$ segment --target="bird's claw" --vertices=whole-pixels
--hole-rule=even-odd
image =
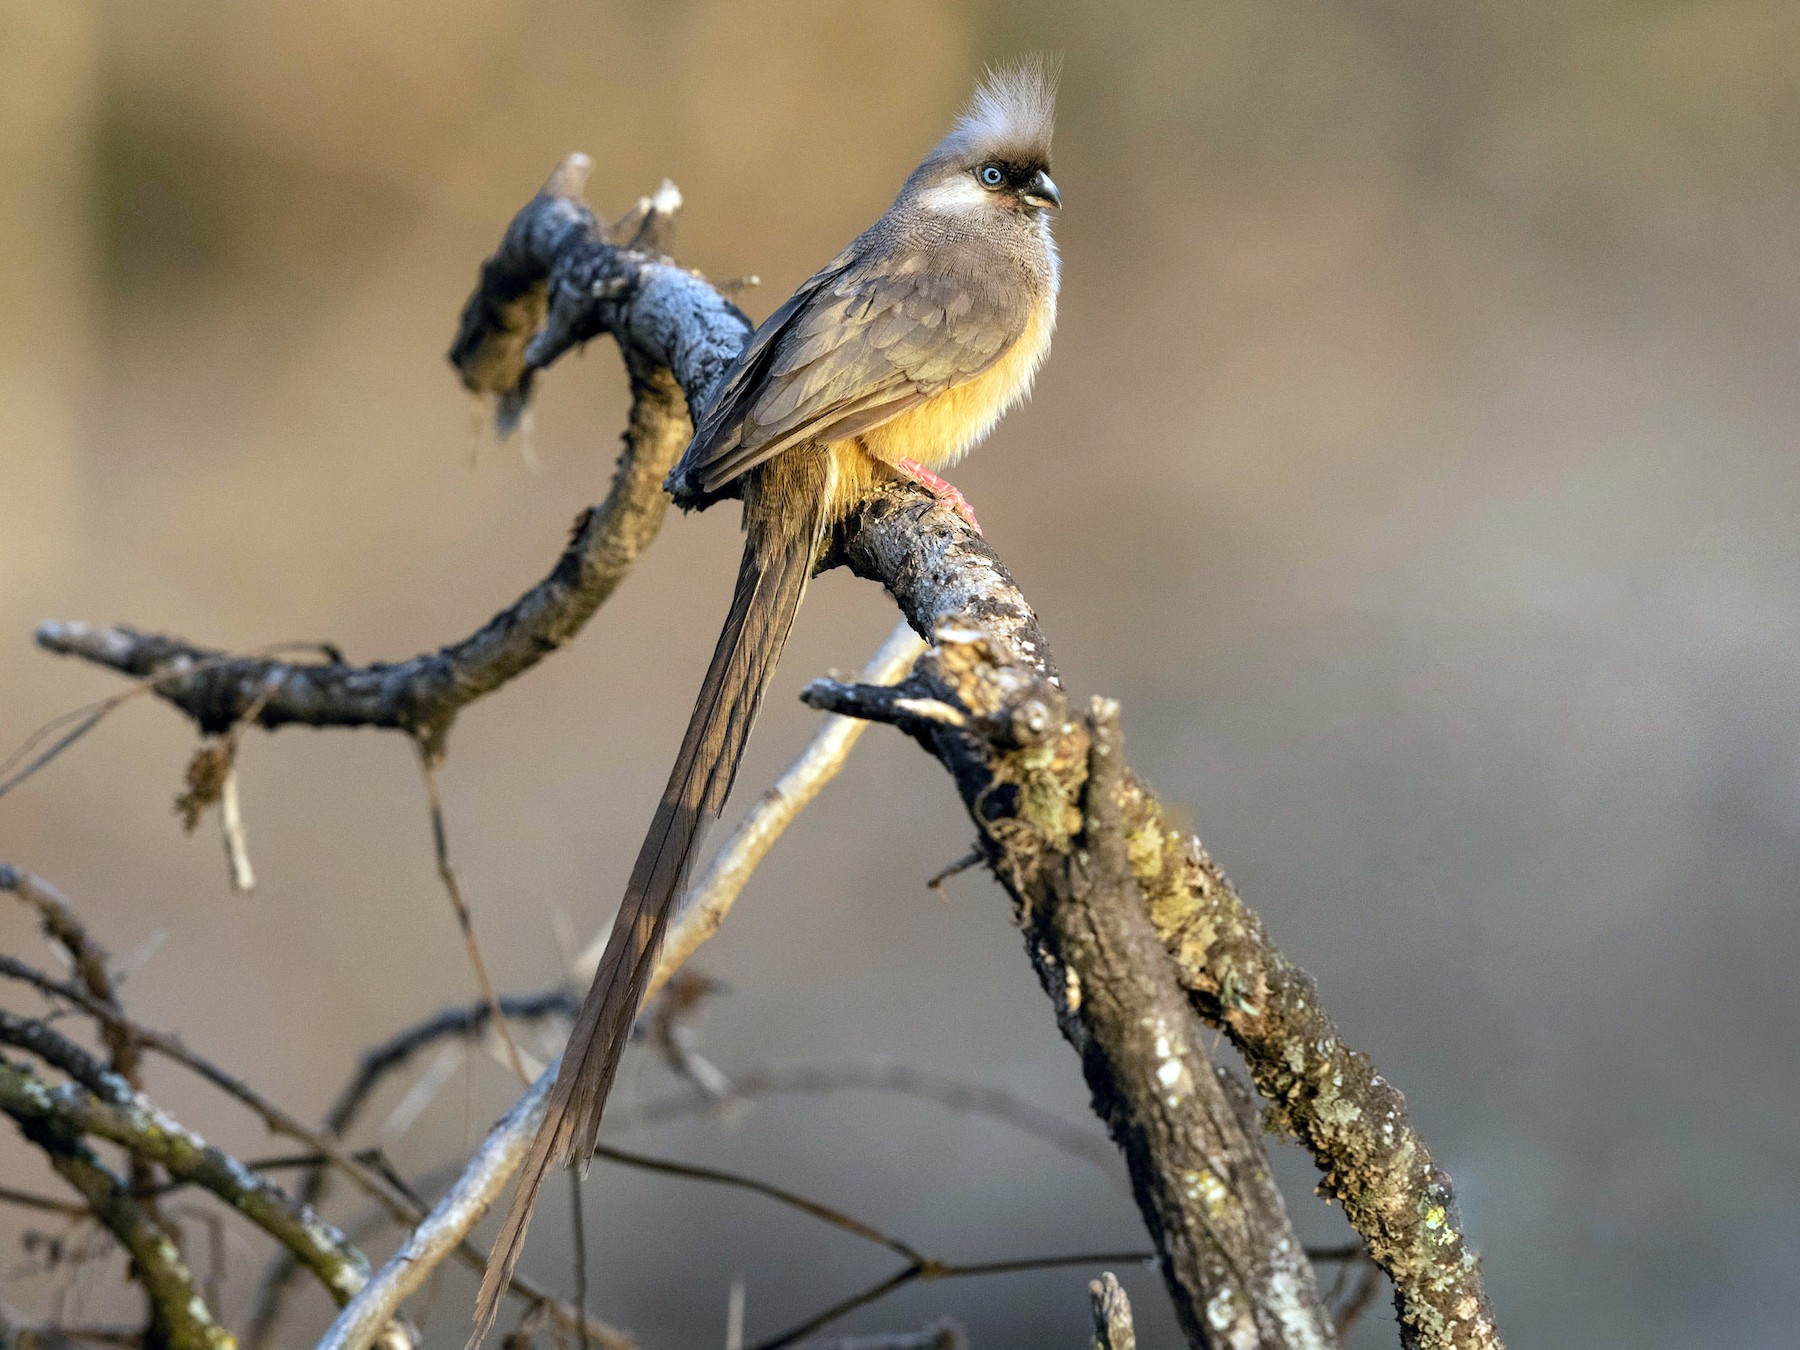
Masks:
[[[978,535],[983,533],[982,529],[972,507],[962,493],[956,487],[915,460],[909,458],[899,460],[895,466],[904,475],[921,486],[939,500],[951,506],[975,531]]]

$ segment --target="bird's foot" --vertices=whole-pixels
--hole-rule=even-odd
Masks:
[[[974,512],[967,500],[956,487],[915,460],[907,457],[896,461],[895,467],[904,475],[921,486],[939,500],[948,504],[979,534],[983,532]]]

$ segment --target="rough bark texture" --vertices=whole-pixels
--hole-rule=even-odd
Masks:
[[[1367,1057],[1348,1048],[1321,1007],[1311,978],[1283,956],[1194,835],[1169,828],[1156,795],[1126,769],[1119,788],[1127,855],[1156,932],[1198,1012],[1232,1038],[1279,1120],[1319,1163],[1322,1192],[1337,1199],[1394,1285],[1404,1345],[1432,1350],[1495,1350],[1501,1343],[1473,1252],[1465,1240],[1450,1183],[1411,1123],[1402,1095],[1377,1074]],[[1033,613],[989,547],[953,514],[895,495],[872,502],[840,536],[841,558],[859,574],[882,580],[917,630],[938,637],[907,682],[883,690],[817,680],[805,695],[816,706],[894,722],[949,768],[976,823],[996,875],[1028,915],[1050,897],[1044,859],[1067,853],[1079,828],[1090,733],[1069,715]]]
[[[13,1117],[24,1137],[44,1152],[54,1170],[78,1192],[90,1213],[113,1234],[132,1259],[134,1277],[150,1300],[150,1314],[144,1350],[235,1350],[236,1341],[214,1319],[176,1245],[138,1201],[123,1180],[113,1175],[72,1127],[52,1114],[35,1110],[16,1110],[10,1102],[4,1109]],[[17,1067],[0,1059],[0,1070],[11,1074]]]
[[[171,1176],[200,1185],[240,1212],[282,1244],[323,1283],[341,1305],[367,1281],[368,1267],[363,1255],[329,1224],[256,1172],[213,1147],[143,1100],[116,1075],[108,1074],[94,1085],[111,1090],[103,1096],[74,1081],[54,1088],[23,1067],[0,1061],[0,1109],[25,1128],[50,1132],[61,1130],[103,1138],[124,1146],[134,1155],[165,1165]],[[69,1064],[50,1060],[68,1071]]]
[[[1116,704],[1097,699],[1087,721],[1090,735],[1080,826],[1069,851],[1044,855],[1044,875],[1027,884],[1047,897],[1021,915],[1033,959],[1067,1038],[1079,1050],[1095,1105],[1127,1159],[1140,1209],[1157,1243],[1166,1283],[1181,1291],[1174,1303],[1190,1341],[1244,1350],[1265,1346],[1324,1347],[1335,1343],[1310,1266],[1293,1234],[1254,1123],[1242,1120],[1201,1040],[1201,1027],[1151,924],[1130,866],[1122,820],[1123,750]]]
[[[978,828],[988,863],[1013,896],[1034,952],[1115,1135],[1125,1144],[1175,1301],[1196,1338],[1208,1327],[1206,1303],[1225,1288],[1206,1259],[1236,1239],[1210,1227],[1206,1185],[1174,1194],[1207,1129],[1226,1151],[1227,1120],[1203,1121],[1202,1060],[1163,1053],[1133,1030],[1133,1017],[1174,1019],[1177,1010],[1143,983],[1152,967],[1178,977],[1188,1009],[1227,1031],[1285,1125],[1313,1153],[1324,1179],[1393,1281],[1406,1345],[1464,1350],[1500,1346],[1474,1257],[1465,1244],[1449,1187],[1394,1091],[1335,1033],[1308,978],[1283,958],[1194,837],[1168,828],[1154,795],[1112,759],[1099,786],[1089,786],[1096,739],[1085,719],[1072,718],[1036,619],[996,556],[957,516],[907,487],[881,493],[838,530],[827,559],[885,585],[917,632],[934,642],[909,679],[892,690],[817,681],[807,696],[817,706],[901,725],[949,769]],[[661,407],[638,435],[671,456],[686,425],[675,410],[676,388],[696,405],[706,400],[749,331],[747,321],[717,290],[660,254],[677,194],[666,188],[613,229],[614,245],[576,198],[586,161],[573,156],[514,221],[467,308],[453,357],[470,388],[497,398],[503,422],[523,410],[536,373],[567,348],[603,331],[617,338],[641,405],[660,389]],[[157,692],[215,731],[267,696],[259,721],[401,726],[436,744],[457,708],[526,668],[581,623],[605,593],[554,576],[470,640],[398,667],[253,667],[128,630],[47,625],[40,642],[136,674],[157,674]],[[1272,1284],[1291,1275],[1297,1284],[1281,1297],[1317,1307],[1304,1269],[1264,1252],[1264,1269],[1233,1272],[1265,1345],[1297,1343]],[[1264,1202],[1253,1166],[1217,1173],[1231,1206],[1280,1233],[1286,1221]],[[1167,1064],[1197,1090],[1178,1123],[1136,1091]],[[1141,894],[1123,899],[1116,860],[1094,875],[1090,831],[1109,832],[1115,810],[1125,863]],[[662,506],[628,493],[644,529],[625,563],[653,532]],[[1165,956],[1155,960],[1127,909],[1141,910]],[[1243,1318],[1227,1305],[1218,1332],[1237,1336]],[[1070,970],[1087,997],[1070,1008]],[[1191,1056],[1198,1039],[1179,1035]]]
[[[670,501],[661,484],[691,435],[682,386],[669,377],[670,361],[680,360],[692,380],[715,381],[751,331],[748,320],[713,288],[653,250],[669,212],[649,208],[627,245],[619,247],[576,196],[586,160],[572,156],[514,221],[464,313],[452,357],[469,389],[497,400],[503,422],[518,415],[538,369],[572,344],[608,331],[618,337],[630,373],[633,404],[615,479],[605,501],[583,513],[549,575],[468,637],[405,661],[367,665],[243,657],[126,626],[49,621],[35,635],[40,646],[155,682],[156,692],[189,715],[205,733],[220,734],[253,713],[256,724],[391,728],[414,734],[436,753],[461,708],[522,674],[572,639],[612,593],[659,530]],[[561,322],[579,310],[580,323]]]

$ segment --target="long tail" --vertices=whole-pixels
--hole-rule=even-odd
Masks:
[[[490,1256],[476,1308],[473,1348],[493,1325],[500,1299],[521,1252],[535,1197],[552,1165],[587,1160],[595,1148],[604,1108],[675,904],[681,894],[700,836],[724,805],[766,687],[787,640],[814,566],[825,523],[825,493],[816,490],[787,499],[785,511],[746,510],[747,539],[734,597],[676,761],[636,863],[609,940],[566,1047],[546,1114],[525,1163],[510,1211]]]

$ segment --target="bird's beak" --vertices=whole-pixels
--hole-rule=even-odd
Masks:
[[[1062,201],[1059,190],[1047,172],[1040,170],[1034,176],[1026,190],[1022,195],[1024,201],[1033,206],[1061,209]]]

